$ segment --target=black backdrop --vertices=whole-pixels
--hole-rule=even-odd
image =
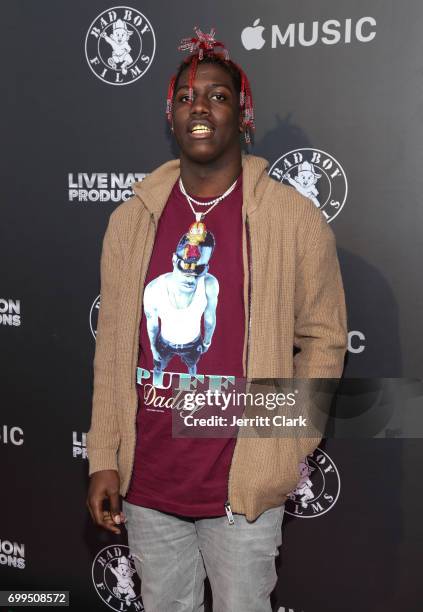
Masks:
[[[229,3],[218,0],[209,6],[188,0],[177,4],[135,0],[125,9],[100,0],[15,1],[2,4],[2,149],[0,329],[2,375],[0,445],[2,472],[2,519],[0,529],[0,583],[2,588],[69,589],[74,610],[142,610],[139,599],[128,607],[112,598],[113,575],[102,568],[100,551],[112,564],[128,551],[91,525],[85,506],[87,474],[83,436],[89,427],[96,320],[101,242],[110,213],[130,192],[130,184],[175,155],[164,116],[167,81],[180,59],[176,46],[198,24],[207,32],[212,25],[250,77],[255,98],[257,130],[252,152],[267,158],[272,168],[289,170],[289,177],[273,172],[274,179],[295,181],[299,159],[315,163],[317,198],[336,235],[348,306],[350,341],[346,377],[418,378],[421,374],[422,289],[420,279],[422,208],[422,4],[416,0],[400,3],[389,0],[339,0]],[[296,503],[287,504],[274,611],[287,612],[422,610],[421,560],[423,494],[418,471],[423,459],[422,439],[383,439],[326,439],[308,462],[315,468],[312,478],[315,487],[324,480],[325,494],[319,503],[305,509]],[[97,34],[125,15],[133,35],[130,40],[135,62],[126,76],[106,63],[112,48]]]

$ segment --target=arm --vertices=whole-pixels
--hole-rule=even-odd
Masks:
[[[314,451],[322,439],[332,398],[336,388],[336,380],[325,382],[315,381],[307,379],[339,379],[342,374],[347,344],[347,325],[345,299],[334,235],[320,211],[314,208],[309,213],[312,221],[303,225],[299,239],[299,246],[303,246],[302,256],[297,266],[296,275],[294,338],[294,345],[300,350],[294,357],[294,376],[297,380],[296,385],[300,390],[302,414],[308,416],[310,421],[317,426],[317,437],[299,439],[304,457]]]
[[[114,50],[115,42],[115,41],[108,36],[104,31],[101,35],[112,47]]]
[[[118,581],[120,580],[121,576],[118,571],[109,564],[108,566],[112,573],[114,574]]]
[[[333,231],[327,224],[322,214],[313,208],[314,226],[305,228],[300,238],[303,248],[303,253],[296,270],[295,313],[294,344],[299,350],[294,359],[294,376],[301,378],[339,378],[342,374],[347,344],[347,327],[345,298]]]
[[[144,294],[144,311],[146,318],[147,326],[147,330],[150,342],[150,345],[154,359],[159,361],[159,356],[156,349],[156,341],[159,331],[159,319],[157,310],[155,306],[152,294],[155,281],[154,279],[146,288]]]
[[[109,499],[112,516],[119,515],[119,478],[117,468],[117,453],[120,441],[115,402],[114,376],[115,358],[115,343],[118,303],[119,283],[122,260],[122,255],[117,235],[114,227],[112,214],[104,238],[101,259],[101,297],[97,329],[96,347],[94,361],[94,377],[91,424],[87,437],[87,449],[89,464],[90,483],[87,504],[92,517],[97,524],[116,533],[121,531],[104,519],[102,508],[104,498]]]
[[[210,274],[205,283],[205,287],[207,300],[207,305],[204,314],[204,335],[203,342],[209,345],[211,341],[216,325],[216,312],[219,289],[218,280]]]

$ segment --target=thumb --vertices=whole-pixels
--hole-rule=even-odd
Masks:
[[[110,494],[109,498],[110,506],[110,512],[114,522],[117,524],[121,524],[120,510],[119,493],[112,493],[114,494]]]

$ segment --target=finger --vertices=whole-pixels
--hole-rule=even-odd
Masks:
[[[108,511],[104,511],[103,514],[103,519],[113,521],[113,519],[111,513]],[[127,520],[125,514],[122,512],[120,512],[120,517],[122,522]]]
[[[103,517],[101,522],[99,526],[117,535],[121,533],[121,531],[115,524],[110,514],[108,514]]]
[[[110,510],[111,515],[113,519],[116,524],[120,524],[122,522],[121,519],[121,513],[120,506],[119,493],[118,492],[109,494]]]
[[[89,500],[89,504],[94,521],[97,525],[101,524],[103,516],[103,501],[106,497],[104,495],[100,495],[92,495]]]
[[[91,498],[91,503],[90,503],[96,525],[112,532],[116,534],[121,534],[120,530],[114,524],[110,523],[104,518],[105,514],[103,510],[103,501],[105,498],[105,496],[96,496]]]
[[[110,516],[106,518],[105,517],[103,527],[106,528],[116,534],[120,534],[122,530],[118,528],[114,522],[111,516]]]
[[[117,535],[121,534],[121,530],[115,525],[112,519],[108,520],[110,521],[103,521],[99,526]]]
[[[111,525],[115,526],[111,515],[110,512],[104,512],[103,515],[103,523],[104,523],[110,526]]]

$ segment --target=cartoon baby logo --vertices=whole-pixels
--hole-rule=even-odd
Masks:
[[[97,555],[94,560],[92,570],[92,576],[95,588],[98,594],[101,598],[109,607],[118,612],[136,611],[140,612],[145,609],[140,599],[140,581],[137,574],[132,557],[129,552],[129,547],[122,545],[113,545],[102,549]]]
[[[134,82],[146,73],[154,58],[156,44],[154,31],[150,23],[145,16],[135,9],[128,7],[119,6],[108,9],[97,16],[88,29],[85,42],[85,50],[87,62],[94,74],[104,82],[114,85],[126,85]]]
[[[320,207],[320,203],[317,197],[319,193],[316,187],[316,184],[322,175],[315,172],[314,165],[306,161],[298,165],[297,174],[293,179],[287,171],[283,177],[283,179],[288,181],[293,186],[303,195],[311,199],[318,209]]]
[[[126,23],[119,19],[112,24],[113,28],[113,32],[109,37],[105,31],[101,32],[101,37],[105,38],[112,48],[112,56],[108,58],[108,64],[115,70],[117,70],[117,65],[121,63],[122,64],[121,69],[123,75],[126,75],[128,66],[132,64],[133,60],[130,54],[131,48],[128,42],[130,37],[134,33],[128,30]]]
[[[117,585],[113,589],[115,596],[120,599],[124,599],[126,604],[129,606],[131,601],[137,597],[134,590],[134,582],[131,577],[136,573],[135,569],[131,567],[128,557],[123,556],[118,559],[116,567],[111,564],[109,566],[110,571],[113,573],[117,580]]]
[[[153,383],[155,387],[163,387],[163,373],[168,363],[176,357],[183,363],[190,375],[197,374],[197,365],[203,354],[209,350],[216,325],[216,311],[218,299],[219,285],[217,278],[208,272],[210,260],[215,246],[214,234],[207,230],[204,222],[196,221],[190,225],[187,233],[182,236],[171,259],[172,271],[163,274],[148,282],[144,292],[144,311],[147,321],[147,327],[154,364]],[[203,320],[204,331],[200,330]]]
[[[297,498],[301,504],[301,508],[308,508],[308,501],[314,498],[314,495],[312,489],[313,485],[309,477],[314,469],[308,463],[306,458],[299,464],[300,476],[301,476],[296,488],[289,494],[289,498],[295,501]]]
[[[302,195],[310,199],[316,207],[320,209],[328,222],[332,222],[342,209],[346,201],[348,188],[345,172],[340,163],[332,156],[321,150],[309,148],[292,150],[279,158],[270,168],[269,175],[279,181],[292,186]]]
[[[333,508],[339,496],[340,490],[340,480],[339,473],[333,461],[328,454],[318,447],[314,452],[303,459],[299,464],[299,480],[295,488],[290,493],[285,503],[285,511],[289,514],[303,518],[313,518],[324,514]]]

